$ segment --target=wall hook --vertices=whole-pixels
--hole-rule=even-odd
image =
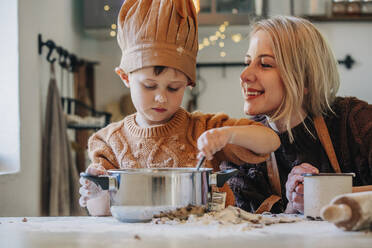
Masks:
[[[351,69],[353,65],[355,62],[355,60],[350,56],[352,55],[347,54],[344,60],[338,60],[339,65],[340,64],[344,64],[347,69]]]
[[[47,59],[50,63],[54,63],[56,60],[56,58],[51,59],[51,55],[53,51],[56,47],[55,43],[53,41],[49,40],[47,42],[43,42],[42,39],[41,34],[39,34],[38,37],[38,51],[41,56],[42,52],[42,48],[43,46],[47,46],[49,49],[47,56]]]

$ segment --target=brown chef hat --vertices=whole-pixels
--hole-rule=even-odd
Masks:
[[[153,66],[165,66],[174,68],[179,70],[186,74],[191,82],[191,86],[195,84],[196,74],[196,59],[198,48],[197,14],[192,0],[125,0],[119,13],[118,20],[118,43],[122,51],[122,57],[120,67],[127,73],[146,67]]]

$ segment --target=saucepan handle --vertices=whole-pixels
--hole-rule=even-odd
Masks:
[[[221,171],[214,173],[212,173],[210,179],[210,184],[212,185],[216,185],[217,187],[221,187],[225,184],[227,180],[236,175],[237,175],[238,171],[237,169],[229,169]]]
[[[81,171],[80,176],[93,182],[97,185],[101,187],[104,190],[109,190],[110,186],[110,180],[109,176],[102,175],[100,176],[96,176],[86,173],[82,172]]]

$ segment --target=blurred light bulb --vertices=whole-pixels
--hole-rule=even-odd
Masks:
[[[219,42],[219,46],[222,47],[224,47],[224,42]]]
[[[212,41],[216,41],[218,38],[219,37],[213,35],[209,37],[209,40]]]
[[[115,30],[117,27],[117,25],[116,24],[112,24],[111,26],[112,27],[110,28]]]
[[[209,46],[210,44],[209,40],[207,39],[209,38],[204,38],[203,41],[203,45],[205,46]]]
[[[110,10],[110,6],[109,5],[105,5],[104,8],[105,11],[109,11]]]
[[[242,39],[242,37],[240,33],[232,35],[232,37],[231,37],[234,42],[237,43],[241,41]]]
[[[112,37],[115,37],[116,35],[116,31],[113,31],[113,29],[110,33],[111,38]]]
[[[221,53],[220,51],[220,56],[223,57],[227,56],[226,55],[226,52],[222,51]]]

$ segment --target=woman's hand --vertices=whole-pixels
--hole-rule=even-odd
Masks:
[[[79,200],[79,202],[80,206],[85,207],[87,206],[87,201],[97,197],[101,195],[103,191],[102,189],[93,182],[89,180],[82,177],[81,177],[79,181],[82,186],[80,187],[79,192],[81,196]],[[107,173],[104,167],[98,164],[92,164],[86,169],[86,173],[95,176],[103,175],[107,174]]]
[[[304,173],[311,173],[315,174],[320,173],[318,169],[310,164],[306,163],[299,164],[301,165],[293,167],[291,171],[288,176],[286,184],[286,196],[289,202],[287,206],[286,213],[295,213],[296,211],[302,213],[304,212],[304,188],[303,183],[304,177],[301,175]]]
[[[198,148],[200,152],[198,156],[199,157],[204,156],[209,160],[213,159],[213,154],[214,154],[219,151],[224,147],[231,141],[232,137],[232,133],[229,128],[225,127],[220,127],[222,128],[216,128],[206,131],[198,138],[197,143]]]

